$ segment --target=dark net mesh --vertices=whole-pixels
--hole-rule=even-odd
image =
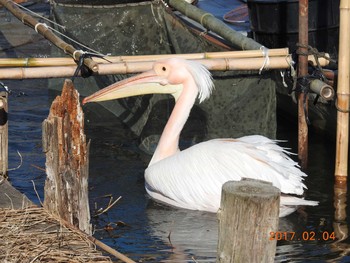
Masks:
[[[105,54],[122,55],[162,54],[175,53],[194,53],[232,50],[231,46],[220,43],[217,37],[206,34],[199,34],[196,29],[188,27],[184,21],[179,19],[169,7],[165,6],[161,1],[146,2],[103,6],[60,4],[53,5],[53,14],[57,21],[66,26],[65,34],[91,48]],[[274,139],[276,133],[275,96],[275,84],[266,73],[261,75],[256,72],[239,72],[235,71],[219,72],[212,72],[215,80],[215,90],[211,98],[203,103],[194,107],[182,135],[183,141],[190,144],[216,137],[235,137],[252,134],[261,134]],[[129,98],[122,100],[101,103],[104,107],[123,120],[140,138],[140,145],[146,150],[151,151],[158,139],[170,113],[174,102],[169,96],[155,95]],[[82,95],[88,95],[96,90],[128,76],[123,74],[113,76],[102,76],[77,80],[76,85]]]

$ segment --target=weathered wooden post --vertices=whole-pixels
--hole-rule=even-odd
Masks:
[[[217,257],[217,263],[238,262],[261,263],[274,262],[276,247],[276,240],[272,234],[278,230],[280,193],[279,189],[266,182],[248,179],[240,181],[230,181],[224,184],[222,189],[221,208],[218,214],[219,222],[219,237]]]
[[[8,113],[8,95],[7,91],[3,90],[5,91],[0,91],[0,176],[7,178],[8,174]]]
[[[88,148],[84,131],[84,115],[79,102],[79,94],[74,88],[73,83],[69,80],[65,80],[61,96],[57,96],[52,104],[48,118],[43,123],[43,150],[46,154],[46,168],[47,178],[45,184],[45,193],[44,208],[85,232],[91,235],[90,215],[88,197]]]

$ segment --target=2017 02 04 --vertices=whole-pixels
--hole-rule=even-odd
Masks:
[[[301,241],[299,240],[306,241],[324,241],[335,240],[336,238],[335,233],[326,231],[321,232],[309,231],[304,231],[300,233],[295,232],[291,231],[287,231],[281,232],[283,231],[279,231],[275,232],[270,232],[269,240],[273,240],[282,241],[280,240],[287,241]]]

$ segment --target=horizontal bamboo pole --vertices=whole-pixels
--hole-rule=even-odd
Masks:
[[[198,61],[207,67],[211,71],[245,70],[260,70],[265,64],[265,69],[284,69],[289,68],[292,63],[291,55],[286,57],[273,57],[269,58],[269,62],[267,64],[265,58],[223,59],[202,59]],[[76,69],[76,66],[58,66],[56,67],[9,68],[0,69],[0,79],[24,79],[47,78],[51,78],[72,77]],[[104,64],[99,64],[99,70],[97,75],[126,74],[143,72],[151,69],[154,61],[145,61],[141,62],[124,62]],[[320,57],[319,62],[321,66],[327,65],[328,60]],[[310,60],[313,61],[313,56],[309,56]]]
[[[260,50],[250,50],[246,51],[236,51],[214,52],[197,53],[185,54],[168,54],[150,55],[128,56],[110,56],[106,57],[107,60],[100,58],[94,58],[94,61],[98,63],[108,63],[112,62],[114,63],[128,61],[154,61],[167,58],[174,57],[179,57],[187,59],[205,59],[228,58],[248,58],[263,57],[264,53]],[[27,67],[50,66],[67,66],[76,64],[72,58],[66,57],[60,58],[0,58],[0,67]],[[268,49],[268,57],[283,56],[288,56],[289,52],[289,48],[282,48],[278,49]]]

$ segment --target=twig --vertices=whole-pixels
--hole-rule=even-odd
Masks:
[[[72,229],[76,232],[85,237],[94,244],[119,259],[125,262],[126,263],[137,263],[123,254],[110,247],[97,239],[91,236],[90,236],[73,225],[65,220],[64,220],[53,215],[51,215],[57,218],[61,223],[63,225],[67,227],[68,228]]]
[[[14,209],[14,206],[12,200],[8,194],[6,193],[4,193],[9,199],[10,200],[12,209]]]
[[[39,170],[46,172],[45,168],[43,168],[33,164],[31,164],[31,166]]]
[[[101,211],[95,214],[94,217],[96,217],[106,212],[110,209],[122,198],[121,196],[115,200],[115,201],[111,203],[111,201],[113,198],[113,196],[111,196],[109,203],[107,207]]]
[[[29,262],[31,263],[35,262],[44,252],[50,249],[51,248],[47,247],[45,248],[37,255]]]
[[[19,169],[22,165],[23,161],[23,160],[22,156],[18,150],[17,151],[17,152],[20,158],[20,164],[15,168],[11,168],[7,170],[10,171],[11,171]]]
[[[43,204],[37,191],[36,188],[35,184],[33,180],[31,180],[31,181],[33,185],[34,190],[41,205],[43,208]]]
[[[196,261],[196,260],[192,255],[191,259],[196,263],[198,263],[198,261]]]

